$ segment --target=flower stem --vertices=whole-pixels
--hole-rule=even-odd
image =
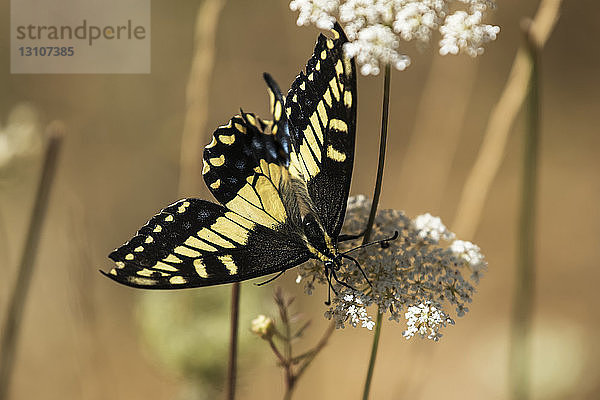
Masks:
[[[381,129],[379,153],[378,166],[375,186],[373,194],[373,198],[366,230],[363,239],[363,244],[366,244],[370,240],[381,192],[385,160],[387,137],[388,123],[390,90],[391,68],[389,64],[385,68],[382,113]]]
[[[515,291],[510,361],[510,373],[512,398],[518,400],[530,399],[529,383],[530,379],[530,334],[533,312],[535,277],[535,228],[537,185],[537,171],[539,148],[540,124],[539,71],[539,47],[530,25],[524,29],[526,42],[525,46],[531,68],[531,74],[528,89],[526,107],[526,115],[527,125],[524,140],[524,158],[518,240],[517,286]]]
[[[64,134],[64,127],[58,121],[50,124],[47,130],[47,144],[45,152],[41,176],[38,185],[34,205],[18,270],[18,275],[10,299],[5,321],[2,326],[2,334],[0,351],[0,399],[5,400],[9,394],[9,386],[13,369],[21,322],[31,280],[33,275],[38,246],[49,200],[50,192],[56,172],[59,154]]]
[[[370,239],[381,193],[386,151],[389,110],[390,85],[391,77],[391,67],[388,63],[385,68],[384,79],[384,86],[382,110],[381,129],[378,165],[376,180],[372,203],[366,229],[363,239],[363,244],[366,244]],[[368,370],[365,382],[363,396],[363,400],[368,399],[378,348],[381,329],[382,317],[381,310],[378,310],[375,329]]]
[[[230,332],[229,355],[226,395],[226,400],[233,400],[235,397],[235,392],[237,368],[237,350],[238,336],[239,314],[240,282],[236,282],[232,285],[231,308],[231,321]]]
[[[373,373],[377,354],[380,336],[381,331],[382,319],[382,313],[378,310],[373,341],[370,358],[369,365],[364,388],[363,396],[363,400],[368,400]]]

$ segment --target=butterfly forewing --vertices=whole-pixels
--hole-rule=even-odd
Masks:
[[[219,205],[199,199],[183,199],[164,209],[141,228],[135,237],[108,256],[117,264],[108,276],[117,281],[131,286],[154,289],[168,289],[207,286],[244,280],[277,272],[294,266],[307,260],[309,255],[302,243],[293,237],[255,223]]]
[[[285,109],[289,121],[294,151],[291,155],[291,163],[298,165],[306,181],[309,194],[328,233],[333,237],[337,237],[342,226],[353,167],[356,115],[356,76],[354,62],[343,55],[343,45],[347,40],[340,26],[336,24],[334,28],[335,39],[330,39],[320,34],[313,55],[307,64],[305,72],[301,72],[293,83],[285,101]]]

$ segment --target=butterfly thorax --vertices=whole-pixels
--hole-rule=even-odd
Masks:
[[[340,258],[337,247],[327,232],[324,230],[322,225],[315,214],[310,213],[303,217],[303,228],[305,236],[305,240],[308,250],[310,251],[314,258],[326,263],[330,263],[339,264]]]

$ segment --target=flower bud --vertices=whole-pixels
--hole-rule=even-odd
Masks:
[[[261,314],[251,322],[251,331],[259,336],[264,339],[269,339],[273,335],[274,329],[274,323],[272,319]]]

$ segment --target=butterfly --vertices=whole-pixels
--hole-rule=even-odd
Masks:
[[[343,46],[348,39],[337,22],[332,29],[333,38],[319,35],[314,51],[305,68],[295,79],[285,98],[271,75],[263,74],[268,87],[272,120],[263,120],[254,114],[241,111],[226,124],[217,128],[204,151],[202,175],[209,189],[220,204],[195,198],[182,199],[168,206],[146,223],[131,240],[109,254],[116,267],[104,274],[113,280],[131,287],[151,289],[173,289],[199,287],[235,282],[277,273],[281,273],[310,259],[323,261],[328,281],[340,267],[343,254],[338,251],[338,241],[351,238],[340,234],[350,187],[354,155],[357,99],[355,62],[344,55]]]

